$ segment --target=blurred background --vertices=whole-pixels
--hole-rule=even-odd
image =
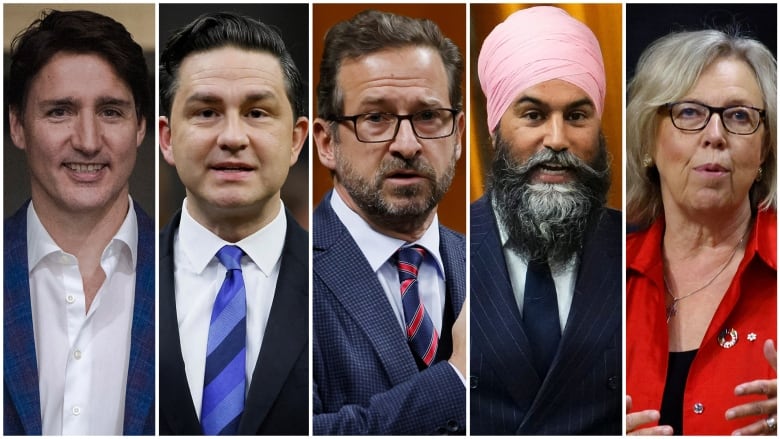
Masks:
[[[9,49],[14,36],[27,27],[46,10],[88,10],[108,16],[123,24],[136,42],[142,46],[150,74],[151,83],[153,84],[156,70],[155,51],[155,4],[4,4],[3,38],[4,52],[4,84],[7,84],[9,68]],[[13,214],[30,195],[29,176],[24,152],[13,145],[10,137],[7,107],[3,107],[4,145],[4,218]],[[140,204],[149,215],[153,217],[155,212],[155,152],[158,147],[155,143],[156,119],[151,113],[147,121],[146,137],[138,150],[136,166],[130,180],[130,193],[134,200]]]
[[[575,18],[586,24],[594,33],[600,44],[605,65],[607,84],[605,107],[602,117],[602,128],[607,141],[607,148],[612,157],[611,165],[612,183],[608,196],[608,206],[622,210],[622,102],[623,90],[622,63],[622,4],[572,4],[552,5],[562,8]],[[487,126],[486,100],[481,88],[477,72],[477,61],[483,41],[496,25],[502,22],[515,11],[538,5],[524,4],[471,4],[470,79],[470,92],[471,108],[469,116],[470,134],[470,202],[474,202],[483,194],[487,176],[493,157],[493,148]]]
[[[309,33],[308,4],[159,4],[159,50],[162,51],[170,35],[202,14],[209,12],[235,12],[261,21],[278,29],[287,47],[303,78],[305,99],[304,108],[308,108]],[[304,143],[296,165],[291,168],[286,182],[281,191],[281,195],[285,205],[293,214],[301,226],[308,231],[309,181],[309,140]],[[181,208],[185,190],[178,178],[175,168],[167,164],[160,154],[159,161],[159,192],[159,228],[163,227],[174,213]]]
[[[339,21],[347,20],[365,9],[374,9],[417,18],[427,18],[436,22],[444,34],[452,40],[460,49],[466,67],[466,4],[313,4],[313,47],[313,80],[312,89],[313,109],[312,120],[316,115],[316,87],[319,81],[319,68],[322,57],[325,32]],[[440,203],[438,209],[439,223],[461,233],[466,233],[466,159],[467,153],[465,132],[462,139],[462,155],[456,166],[456,171],[451,188]],[[328,169],[321,164],[315,151],[313,155],[312,174],[312,206],[317,206],[327,191],[332,188],[332,181]],[[464,70],[461,88],[465,97],[465,86],[466,74]],[[467,108],[464,101],[463,108]]]

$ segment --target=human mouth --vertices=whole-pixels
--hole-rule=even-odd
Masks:
[[[555,163],[546,162],[539,165],[532,171],[533,173],[531,179],[532,183],[550,183],[554,184],[559,183],[566,183],[570,181],[572,173],[570,167]]]
[[[234,162],[225,162],[221,163],[218,163],[211,166],[211,169],[221,172],[248,172],[254,170],[253,166],[244,163]]]
[[[96,173],[108,166],[105,164],[81,163],[65,163],[64,166],[70,170],[79,173]]]
[[[694,171],[702,175],[713,177],[718,177],[723,176],[729,173],[730,171],[729,169],[723,166],[716,163],[708,163],[694,167]]]

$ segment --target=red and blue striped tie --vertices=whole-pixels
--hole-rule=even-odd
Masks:
[[[233,435],[237,433],[239,423],[244,407],[246,380],[245,376],[246,362],[246,291],[240,263],[243,252],[238,246],[226,245],[217,252],[217,258],[227,269],[226,277],[218,293],[213,307],[208,339],[201,416],[201,423],[204,435]]]
[[[430,366],[436,355],[439,337],[431,319],[419,297],[417,276],[420,265],[426,252],[422,247],[416,245],[400,248],[397,253],[397,262],[407,338],[412,351],[426,366]]]

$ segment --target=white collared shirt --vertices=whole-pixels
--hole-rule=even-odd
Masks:
[[[521,316],[523,315],[524,293],[528,263],[525,259],[510,248],[508,244],[509,236],[504,225],[494,210],[494,214],[497,220],[502,246],[513,291]],[[566,265],[563,270],[552,272],[552,275],[556,290],[560,326],[563,333],[572,303],[576,280],[576,274],[580,259],[576,256]]]
[[[212,308],[218,292],[225,278],[226,270],[216,257],[216,253],[225,245],[232,244],[239,246],[245,253],[241,260],[242,272],[245,284],[247,313],[246,320],[246,381],[248,390],[262,343],[275,293],[287,228],[285,212],[281,201],[277,216],[265,227],[236,243],[230,243],[223,240],[193,219],[188,212],[186,198],[183,203],[180,226],[174,237],[174,272],[177,319],[186,374],[196,413],[200,420],[207,344]]]
[[[123,431],[125,397],[130,348],[136,274],[138,231],[136,216],[130,199],[127,215],[118,231],[103,251],[100,262],[106,277],[87,312],[82,279],[76,257],[61,250],[39,220],[31,202],[27,211],[28,262],[32,311],[39,381],[43,435],[121,435]]]
[[[441,334],[443,315],[446,297],[446,282],[441,255],[439,249],[439,227],[436,215],[428,229],[418,241],[411,243],[384,235],[374,230],[355,212],[351,210],[334,190],[331,197],[331,206],[354,240],[376,274],[397,319],[400,330],[405,334],[405,325],[398,270],[392,258],[399,248],[408,244],[416,244],[425,248],[426,254],[418,273],[418,289],[421,300],[439,334]]]

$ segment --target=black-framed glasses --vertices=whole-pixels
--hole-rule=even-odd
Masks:
[[[749,135],[756,132],[761,122],[765,117],[765,110],[749,106],[740,105],[725,107],[714,107],[696,102],[682,101],[684,102],[667,103],[666,106],[673,124],[677,128],[683,131],[698,131],[704,129],[709,122],[712,114],[718,114],[724,128],[731,133],[741,135]]]
[[[333,121],[340,122],[351,121],[358,141],[365,143],[380,143],[394,140],[399,130],[401,121],[409,120],[415,136],[421,139],[435,139],[447,137],[453,134],[455,125],[455,119],[460,110],[448,108],[434,108],[419,111],[411,114],[402,115],[383,112],[373,112],[347,116],[348,115],[329,117]]]

